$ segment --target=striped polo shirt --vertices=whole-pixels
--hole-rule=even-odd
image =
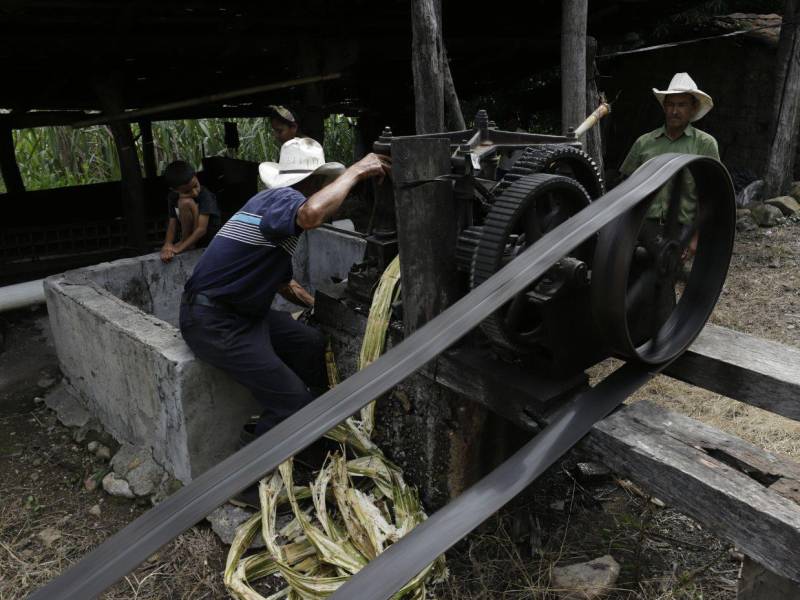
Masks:
[[[297,244],[297,237],[302,231],[296,223],[297,210],[306,200],[305,196],[292,188],[277,188],[260,192],[254,196],[234,215],[220,229],[201,257],[185,286],[185,291],[191,294],[201,293],[211,298],[224,302],[243,314],[260,315],[266,314],[278,289],[292,278],[292,255]]]

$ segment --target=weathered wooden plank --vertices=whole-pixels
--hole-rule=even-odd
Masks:
[[[795,420],[800,420],[800,350],[714,325],[707,325],[687,352],[667,369],[664,373],[686,382]]]
[[[622,474],[640,482],[656,495],[683,512],[695,518],[717,534],[733,542],[745,554],[778,575],[800,583],[800,505],[778,493],[776,483],[782,480],[797,484],[800,473],[800,466],[786,459],[766,452],[742,440],[682,415],[677,414],[643,401],[626,407],[596,425],[584,443],[591,451],[596,452],[609,467]]]

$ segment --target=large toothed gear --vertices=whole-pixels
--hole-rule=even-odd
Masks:
[[[471,271],[471,286],[476,288],[541,237],[590,204],[589,194],[576,180],[567,177],[541,173],[521,177],[506,187],[496,198],[481,229],[475,250]],[[552,296],[552,289],[544,289],[552,283],[548,277],[544,277],[534,283],[482,323],[481,328],[494,343],[517,352],[528,352],[542,342],[542,320],[536,304]],[[588,252],[582,245],[575,254],[585,259]]]

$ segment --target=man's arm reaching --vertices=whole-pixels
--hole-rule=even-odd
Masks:
[[[391,172],[391,159],[386,156],[371,153],[352,165],[340,176],[334,181],[309,197],[307,201],[301,205],[297,212],[296,221],[298,226],[305,230],[312,229],[320,226],[337,211],[351,190],[358,182],[373,177],[378,177],[380,181]]]

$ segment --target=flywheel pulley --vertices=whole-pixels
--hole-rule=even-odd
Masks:
[[[724,168],[709,169],[702,161],[690,164],[665,184],[670,191],[667,211],[663,219],[646,218],[655,193],[622,216],[600,230],[593,262],[591,297],[594,320],[607,346],[619,356],[658,365],[672,359],[688,346],[704,325],[724,283],[732,250],[735,227],[735,208],[731,181]],[[692,216],[680,222],[681,204],[687,182],[687,168],[696,182],[698,201]]]

